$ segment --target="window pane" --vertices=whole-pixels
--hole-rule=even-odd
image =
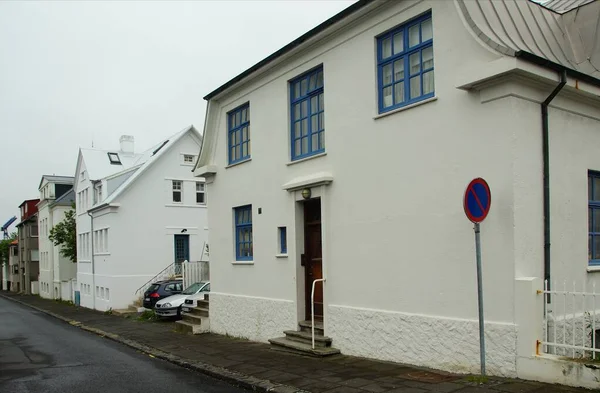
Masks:
[[[588,259],[590,260],[592,259],[593,251],[593,236],[590,235],[588,238]]]
[[[422,41],[424,42],[433,38],[432,27],[432,19],[427,19],[421,23]]]
[[[324,113],[322,112],[318,115],[319,121],[319,130],[323,130],[324,128]]]
[[[419,97],[421,95],[420,80],[420,76],[417,76],[410,79],[410,97],[411,99]]]
[[[316,74],[311,74],[309,80],[309,90],[311,91],[315,89],[316,87]]]
[[[323,111],[324,109],[324,96],[323,94],[319,94],[319,111]]]
[[[404,102],[405,93],[404,88],[404,82],[399,82],[401,83],[396,83],[394,86],[395,100],[394,100],[396,104]]]
[[[414,75],[418,73],[420,70],[420,53],[418,52],[413,54],[409,57],[409,59],[410,75]]]
[[[318,144],[318,135],[317,133],[313,133],[311,138],[312,138],[311,144],[312,143],[311,147],[311,151],[315,151],[319,149]]]
[[[236,121],[235,119],[236,125],[237,126],[241,124],[241,111],[237,111],[235,115],[236,115]]]
[[[318,115],[315,115],[311,116],[311,132],[314,132],[318,130],[319,129],[318,124]]]
[[[197,193],[197,203],[204,203],[204,193]]]
[[[178,191],[173,191],[173,201],[176,202],[181,202],[181,193]]]
[[[305,96],[307,93],[307,79],[305,78],[306,79],[302,79],[300,83],[300,94],[301,96]]]
[[[316,113],[318,110],[318,97],[316,96],[314,96],[310,98],[310,112],[312,113]]]
[[[236,145],[235,149],[235,153],[236,159],[242,158],[241,157],[241,147],[240,145]]]
[[[323,87],[323,72],[321,71],[319,71],[317,77],[317,87]]]
[[[392,64],[388,64],[384,66],[382,70],[382,76],[383,84],[386,85],[391,84],[392,82]]]
[[[248,129],[249,128],[245,127],[243,128],[242,129],[242,141],[247,141],[248,139]]]
[[[593,232],[593,210],[592,208],[588,208],[588,230],[589,232]]]
[[[301,122],[298,122],[294,123],[294,138],[299,138],[301,135]]]
[[[393,40],[393,44],[394,54],[397,54],[403,52],[404,48],[404,44],[403,40],[404,38],[403,31],[400,32],[394,35]]]
[[[430,71],[423,74],[423,94],[429,94],[434,92],[434,71]]]
[[[593,191],[594,195],[593,196],[593,200],[598,201],[600,201],[600,177],[594,177],[593,180]]]
[[[300,94],[300,82],[296,82],[293,89],[294,91],[294,99],[295,99],[299,98]]]
[[[588,200],[592,200],[593,197],[592,192],[593,182],[593,178],[590,176],[588,176]]]
[[[301,155],[301,149],[300,151],[301,145],[301,141],[300,139],[296,139],[294,143],[294,156],[298,156]]]
[[[320,149],[324,149],[325,148],[325,144],[324,133],[323,131],[319,133],[319,147]]]
[[[409,28],[409,47],[412,47],[420,43],[419,30],[419,26],[418,24]]]
[[[404,58],[401,59],[394,62],[394,81],[399,81],[403,79],[404,79]]]
[[[242,112],[242,122],[246,122],[247,120],[247,109],[243,109]]]
[[[248,153],[247,148],[248,144],[247,143],[243,143],[242,146],[242,157],[244,157],[248,156]]]
[[[308,119],[304,119],[300,122],[302,123],[302,135],[307,135],[308,133]]]
[[[391,40],[390,38],[386,38],[382,41],[381,46],[382,44],[382,58],[384,58],[384,59],[390,56],[391,56],[392,52],[391,44]]]
[[[304,154],[308,152],[308,137],[304,137],[303,139],[302,137],[302,154]]]
[[[594,252],[593,259],[600,259],[600,236],[593,236],[593,246]]]
[[[251,142],[248,142],[246,143],[247,147],[248,154],[250,157],[251,153]]]
[[[293,116],[294,114],[294,119],[299,119],[301,116],[301,111],[300,104],[296,104],[295,106],[294,104],[294,111]]]
[[[307,110],[308,105],[308,101],[306,100],[301,102],[301,117],[306,117],[308,113],[308,108]]]
[[[592,208],[593,219],[593,223],[592,232],[596,232],[596,233],[600,232],[600,209],[598,209],[594,208],[593,210]]]
[[[390,86],[383,89],[383,107],[388,107],[392,105],[393,104],[392,99],[392,87]]]
[[[230,160],[233,161],[236,159],[235,154],[235,152],[234,147],[231,147],[230,150]]]
[[[431,68],[433,68],[433,47],[429,47],[422,50],[422,68],[425,70]]]

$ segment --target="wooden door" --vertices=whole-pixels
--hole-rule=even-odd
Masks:
[[[314,280],[322,278],[322,248],[321,225],[321,210],[320,199],[313,199],[304,202],[305,244],[305,253],[303,257],[305,270],[305,277],[306,311],[305,313],[307,321],[311,319],[311,293]],[[317,282],[315,288],[314,300],[315,310],[315,320],[323,320],[323,282]]]

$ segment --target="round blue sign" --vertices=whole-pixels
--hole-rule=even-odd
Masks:
[[[491,194],[490,189],[486,181],[481,178],[476,178],[469,183],[465,192],[464,199],[464,210],[469,220],[475,223],[480,223],[486,218],[489,212],[491,203]]]

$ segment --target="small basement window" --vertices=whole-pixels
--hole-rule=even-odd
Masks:
[[[278,250],[279,254],[287,254],[287,228],[285,227],[279,227],[278,230],[278,236],[279,244]]]
[[[107,153],[111,164],[120,165],[121,165],[121,162],[118,153],[114,153],[111,152]]]

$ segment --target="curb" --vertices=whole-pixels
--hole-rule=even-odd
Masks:
[[[99,335],[120,343],[156,358],[167,361],[173,364],[208,375],[217,379],[223,380],[237,386],[257,392],[288,393],[311,393],[307,391],[295,387],[274,383],[268,380],[254,377],[202,362],[185,359],[175,355],[159,350],[136,341],[124,338],[119,335],[104,331],[84,324],[80,322],[30,304],[6,295],[0,294],[1,297],[43,313],[86,331]]]

